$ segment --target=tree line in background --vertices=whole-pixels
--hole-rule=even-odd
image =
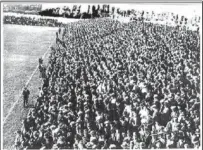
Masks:
[[[139,21],[143,20],[148,21],[168,21],[172,24],[176,25],[183,26],[190,24],[190,25],[195,26],[200,23],[200,16],[196,16],[191,19],[190,17],[190,19],[185,16],[168,12],[167,13],[163,12],[158,14],[153,11],[152,12],[144,11],[139,11],[132,9],[126,10],[122,10],[119,8],[114,7],[110,7],[110,5],[102,4],[104,5],[88,5],[87,10],[82,9],[81,5],[65,6],[62,8],[52,8],[41,11],[39,11],[39,15],[44,16],[51,16],[69,18],[75,18],[79,19],[79,18],[83,19],[90,18],[109,17],[115,18],[124,17],[130,17],[132,21],[133,20],[137,20]]]
[[[112,7],[110,10],[110,5],[109,5],[103,4],[105,5],[91,5],[93,6],[88,5],[88,7],[86,11],[81,11],[81,5],[73,5],[73,7],[71,8],[67,6],[65,6],[62,8],[52,8],[44,10],[39,12],[39,15],[46,16],[53,16],[69,18],[94,18],[105,17],[109,17],[113,14],[116,13],[122,15],[130,15],[131,10],[126,11],[122,11],[118,8]]]

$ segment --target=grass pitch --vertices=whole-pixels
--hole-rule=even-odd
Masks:
[[[23,108],[23,100],[21,95],[20,97],[21,90],[28,80],[38,64],[38,58],[42,56],[47,50],[55,41],[55,34],[58,28],[43,27],[38,27],[15,25],[3,25],[3,45],[4,43],[3,55],[3,101],[1,101],[3,106],[3,120],[7,116],[10,109],[15,102],[19,99],[19,101],[13,110],[4,124],[3,129],[3,149],[13,149],[12,145],[13,146],[15,138],[15,131],[21,128],[22,124],[21,125],[22,120],[27,114],[29,108]],[[37,71],[34,75],[30,82],[29,81],[28,87],[31,93],[29,100],[29,104],[32,105],[35,103],[38,88],[41,84],[39,77],[39,72]]]

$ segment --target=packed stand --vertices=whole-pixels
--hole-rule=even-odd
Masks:
[[[15,148],[42,149],[132,149],[187,148],[199,148],[200,144],[200,57],[199,32],[194,31],[181,31],[177,28],[140,22],[132,22],[124,24],[108,19],[97,19],[72,23],[59,30],[56,42],[56,46],[51,49],[48,65],[45,68],[43,63],[40,63],[43,82],[35,107],[29,113],[22,123],[22,129],[17,132],[15,144]]]
[[[38,26],[44,26],[55,27],[59,27],[63,24],[59,22],[58,23],[57,19],[46,19],[42,18],[28,17],[20,16],[22,17],[15,16],[11,16],[8,15],[4,16],[4,24],[12,24],[23,25]]]

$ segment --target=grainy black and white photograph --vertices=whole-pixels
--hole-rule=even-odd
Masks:
[[[1,51],[3,87],[2,98],[2,117],[3,149],[25,150],[30,149],[76,149],[182,149],[201,149],[201,135],[202,131],[201,120],[201,69],[201,53],[200,49],[202,30],[202,4],[169,3],[165,4],[157,3],[152,4],[140,3],[58,3],[2,3],[2,47]]]

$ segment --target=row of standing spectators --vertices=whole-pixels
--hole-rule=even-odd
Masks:
[[[20,16],[21,17],[17,16],[13,16],[5,15],[3,19],[5,25],[6,24],[12,24],[23,25],[38,26],[43,26],[56,27],[60,27],[62,23],[58,22],[57,19],[50,19],[30,17]]]

